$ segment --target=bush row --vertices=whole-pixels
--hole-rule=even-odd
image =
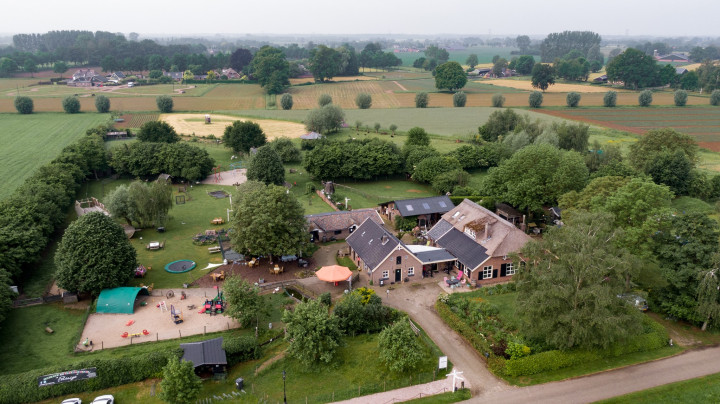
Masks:
[[[50,163],[40,167],[9,197],[0,202],[0,321],[4,320],[5,314],[10,307],[12,295],[9,291],[9,285],[13,285],[12,278],[18,279],[24,269],[37,263],[50,240],[52,234],[63,226],[67,210],[74,202],[77,191],[81,183],[91,174],[101,172],[107,168],[106,154],[102,137],[96,134],[89,134],[63,149],[59,155]]]
[[[476,351],[482,354],[491,352],[491,351],[488,341],[475,331],[459,317],[455,314],[447,304],[437,299],[435,306],[436,311],[446,324],[459,334],[472,346],[476,349]]]
[[[543,352],[518,359],[505,360],[503,370],[501,364],[495,364],[493,371],[500,371],[511,377],[525,376],[549,371],[553,371],[587,362],[609,357],[615,357],[632,353],[654,350],[666,346],[668,342],[668,335],[666,330],[659,324],[646,317],[643,321],[646,333],[631,337],[627,340],[613,345],[608,348],[588,351],[575,350],[569,351],[562,351],[556,350]]]
[[[156,176],[162,173],[170,174],[173,178],[195,181],[202,180],[212,172],[214,161],[205,150],[186,143],[163,143],[137,142],[130,145],[125,145],[112,149],[110,159],[110,166],[121,175],[136,177]]]
[[[140,381],[154,377],[161,377],[163,368],[171,357],[179,357],[183,354],[181,348],[162,350],[130,357],[106,359],[90,359],[63,366],[55,366],[32,370],[6,378],[0,386],[0,404],[12,404],[26,402],[35,402],[58,396],[99,390]],[[94,367],[97,369],[97,377],[81,381],[77,381],[41,387],[38,386],[38,378],[41,376],[71,370],[77,370]]]

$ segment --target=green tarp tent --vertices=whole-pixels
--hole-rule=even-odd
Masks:
[[[120,287],[116,288],[102,290],[97,301],[96,312],[99,313],[117,313],[130,314],[134,313],[134,303],[139,293],[146,295],[150,295],[149,294],[146,288],[136,287]]]

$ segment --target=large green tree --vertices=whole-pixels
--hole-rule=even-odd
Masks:
[[[251,67],[254,75],[261,86],[270,94],[281,94],[290,84],[289,80],[290,74],[290,67],[282,50],[266,45],[261,48],[254,56],[251,63]]]
[[[223,291],[228,303],[228,307],[225,314],[237,320],[243,328],[258,324],[260,320],[266,317],[268,313],[267,307],[259,293],[259,289],[243,279],[241,276],[231,276],[226,279],[223,285]]]
[[[541,241],[526,244],[520,254],[526,264],[517,275],[517,312],[521,320],[521,332],[528,337],[545,345],[558,349],[585,348],[605,348],[641,331],[640,321],[637,311],[616,296],[624,292],[624,278],[635,260],[628,251],[618,246],[616,242],[622,231],[614,227],[612,215],[599,213],[577,213],[563,216],[565,226],[551,228]]]
[[[341,63],[342,61],[341,54],[337,51],[324,45],[319,45],[318,47],[311,50],[311,56],[309,69],[312,73],[315,81],[322,82],[331,79],[341,72]]]
[[[150,121],[141,125],[137,137],[138,140],[144,142],[154,142],[175,143],[180,141],[180,137],[171,125],[164,121]]]
[[[422,128],[418,127],[413,127],[407,132],[407,136],[405,146],[422,146],[426,147],[430,145],[430,140],[429,136],[426,131]]]
[[[331,104],[327,104],[321,107],[311,110],[305,118],[305,125],[307,130],[317,132],[323,134],[329,134],[339,131],[345,120],[345,114],[341,107]]]
[[[229,65],[238,72],[244,71],[250,64],[253,58],[253,56],[250,50],[242,48],[237,48],[230,56]]]
[[[423,359],[425,350],[417,335],[413,332],[408,321],[399,320],[382,331],[378,338],[379,358],[391,371],[402,373],[410,371],[417,368],[421,363]]]
[[[532,70],[535,65],[535,58],[531,55],[522,55],[516,60],[515,65],[515,69],[519,74],[524,75],[528,75],[532,73]]]
[[[286,310],[283,314],[282,320],[286,325],[286,333],[285,338],[289,343],[287,354],[297,359],[306,366],[310,366],[325,363],[330,363],[341,342],[342,333],[339,326],[338,318],[333,314],[328,313],[328,307],[318,300],[311,300],[297,305],[293,311]]]
[[[308,246],[307,223],[304,216],[304,210],[292,193],[287,192],[284,187],[273,185],[265,185],[251,180],[238,187],[237,195],[234,199],[232,226],[234,230],[231,234],[232,243],[242,254],[257,256],[263,255],[272,257],[303,252]]]
[[[438,90],[447,89],[450,91],[454,91],[463,88],[467,82],[467,78],[466,74],[459,63],[455,62],[447,62],[438,66],[435,71],[435,85]]]
[[[106,215],[98,212],[93,212],[81,217],[68,226],[55,254],[56,276],[58,286],[69,291],[87,292],[97,295],[101,290],[126,285],[133,277],[136,266],[136,252],[125,234],[123,228]]]
[[[631,144],[628,159],[631,165],[638,170],[646,172],[652,162],[659,154],[681,151],[691,162],[696,163],[699,149],[696,141],[691,137],[687,135],[670,128],[663,128],[650,130],[636,142]]]
[[[551,85],[555,84],[555,72],[554,68],[550,65],[541,63],[536,63],[532,69],[532,76],[531,83],[533,88],[537,88],[544,92]]]
[[[560,150],[548,144],[526,146],[521,149],[510,158],[504,161],[497,167],[490,169],[484,183],[485,194],[509,203],[516,207],[530,211],[538,210],[545,206],[555,204],[560,196],[569,191],[583,189],[588,177],[588,170],[581,155],[577,152]]]
[[[622,81],[625,87],[634,89],[647,87],[655,84],[658,80],[658,75],[659,71],[656,61],[652,56],[633,48],[628,48],[622,53],[615,57],[607,64],[606,68],[607,76],[610,81]]]
[[[256,153],[251,159],[247,169],[247,176],[248,180],[262,182],[266,184],[283,185],[285,180],[285,172],[281,157],[271,145],[266,145],[259,148]]]
[[[170,404],[185,404],[195,402],[200,393],[202,386],[202,380],[194,373],[194,366],[193,362],[181,360],[176,357],[171,357],[163,370],[163,378],[160,384],[161,390],[158,395],[160,399]]]
[[[226,147],[230,148],[236,153],[248,153],[250,148],[264,146],[267,142],[266,135],[257,123],[250,121],[235,121],[224,129],[223,140]]]

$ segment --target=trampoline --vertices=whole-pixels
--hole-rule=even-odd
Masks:
[[[178,260],[167,264],[165,267],[165,271],[172,273],[182,273],[187,272],[195,268],[196,264],[194,261],[188,260]]]

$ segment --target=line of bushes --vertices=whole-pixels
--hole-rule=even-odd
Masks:
[[[54,397],[82,392],[89,392],[141,381],[153,377],[161,377],[163,368],[171,357],[182,357],[182,351],[179,347],[160,351],[151,352],[130,357],[106,359],[89,359],[68,365],[48,367],[13,375],[5,379],[0,386],[0,404],[9,404],[35,402]],[[76,370],[93,367],[97,368],[97,377],[85,380],[58,384],[50,386],[38,387],[38,378],[44,375],[62,372],[71,369]]]
[[[225,80],[220,79],[212,80],[202,80],[188,79],[184,79],[182,82],[185,84],[257,84],[257,81],[245,80],[229,80],[231,79]]]
[[[602,349],[586,351],[579,350],[567,351],[551,350],[517,359],[503,360],[499,358],[494,359],[492,370],[511,377],[525,376],[545,372],[552,371],[604,358],[615,357],[632,353],[648,351],[661,348],[668,344],[668,333],[661,325],[645,317],[642,322],[646,332],[640,335],[634,336],[625,341],[619,342],[606,349]]]
[[[107,169],[106,153],[102,137],[89,130],[87,135],[62,150],[58,157],[48,164],[40,167],[9,197],[0,202],[0,321],[4,320],[5,314],[11,307],[11,301],[14,295],[8,287],[15,284],[12,279],[19,279],[24,270],[37,264],[49,242],[52,234],[63,227],[67,211],[72,205],[81,183],[93,173],[97,174]]]
[[[447,304],[438,299],[435,304],[436,311],[446,324],[464,338],[470,345],[474,347],[476,351],[483,354],[492,352],[488,342],[485,338],[475,331],[459,317],[455,314]]]

